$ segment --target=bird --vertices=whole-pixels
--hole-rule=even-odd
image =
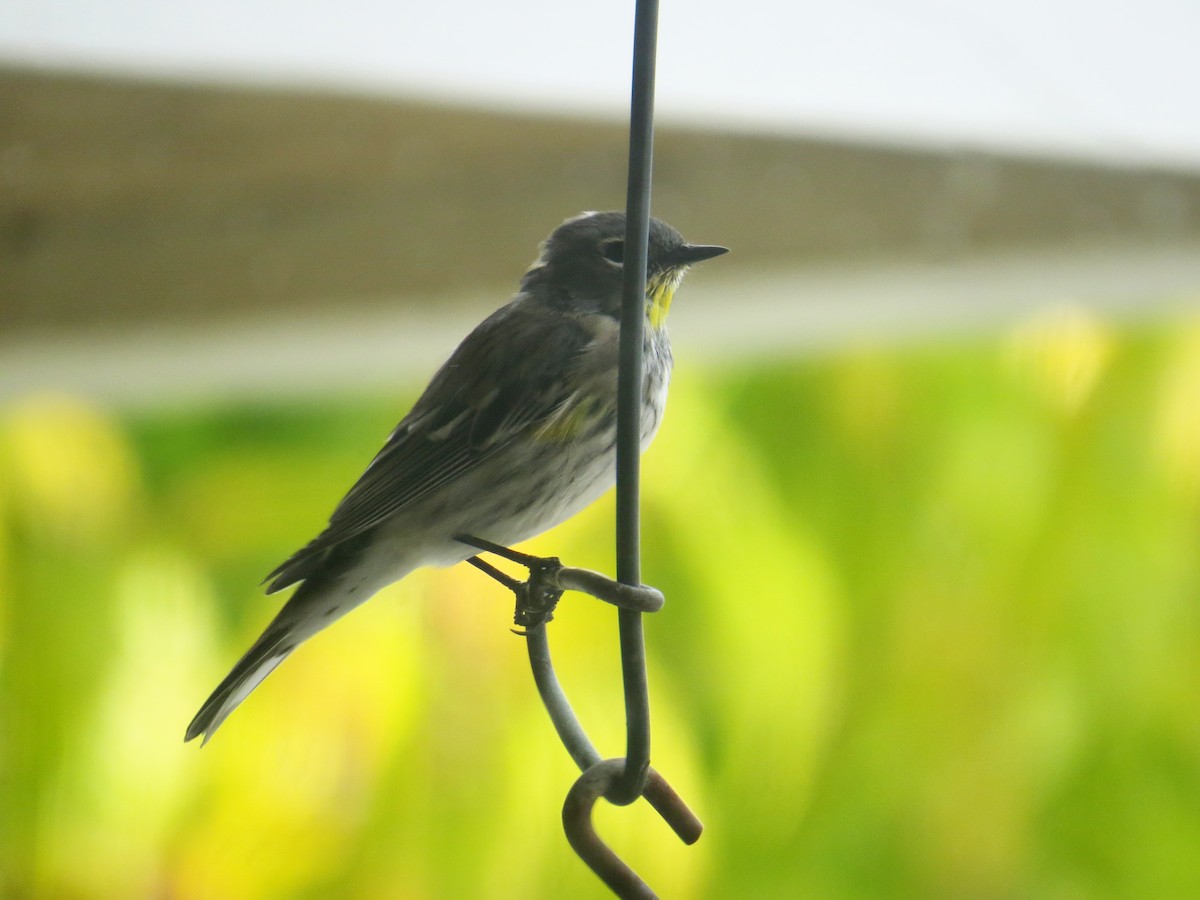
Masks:
[[[448,358],[331,515],[325,529],[266,576],[268,595],[299,584],[277,615],[205,701],[185,731],[185,742],[203,735],[205,744],[232,712],[298,646],[385,587],[423,566],[453,566],[478,552],[455,538],[466,533],[505,547],[529,539],[577,514],[615,484],[618,348],[626,230],[625,213],[591,211],[567,219],[543,241],[515,296],[474,328]],[[643,452],[657,432],[663,415],[673,360],[665,322],[675,291],[691,265],[727,252],[723,246],[688,243],[677,230],[657,218],[650,218],[646,259],[643,385],[639,435]]]

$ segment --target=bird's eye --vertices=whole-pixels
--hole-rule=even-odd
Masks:
[[[613,239],[603,243],[601,246],[602,255],[611,262],[618,264],[623,264],[624,244],[623,240],[617,239]]]

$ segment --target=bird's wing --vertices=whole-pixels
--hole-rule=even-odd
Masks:
[[[408,415],[401,421],[370,465],[336,508],[325,531],[268,575],[270,593],[303,579],[319,568],[328,551],[368,530],[482,463],[529,427],[552,417],[568,400],[567,376],[594,335],[579,320],[533,306],[526,298],[520,297],[485,320],[463,341],[433,379]]]

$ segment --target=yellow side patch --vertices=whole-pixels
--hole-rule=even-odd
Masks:
[[[541,440],[550,441],[567,441],[577,436],[594,416],[598,407],[597,397],[587,397],[574,403],[568,402],[558,409],[536,432],[536,437]]]

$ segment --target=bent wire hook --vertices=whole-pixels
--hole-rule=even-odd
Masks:
[[[626,758],[603,759],[588,737],[563,690],[553,666],[546,627],[547,616],[524,631],[532,674],[540,697],[563,745],[582,773],[568,793],[563,809],[563,826],[570,846],[618,897],[634,900],[657,897],[647,884],[602,841],[592,824],[592,811],[597,800],[602,796],[616,805],[628,805],[638,797],[627,798],[621,791],[623,779],[628,777]],[[569,581],[571,588],[587,593],[598,587],[603,598],[624,609],[633,608],[648,612],[661,606],[661,594],[651,587],[638,586],[627,592],[613,592],[599,582],[616,583],[592,571],[580,583],[569,577],[560,579],[560,573],[585,571],[566,569],[557,560],[536,558],[466,535],[459,535],[458,540],[528,566],[531,576],[524,582],[506,575],[478,558],[472,558],[471,563],[515,592],[518,601],[517,620],[522,621],[522,603],[532,598],[552,597],[551,608]],[[639,774],[644,785],[640,792],[685,844],[692,844],[701,836],[703,825],[659,773],[647,764]]]
[[[577,854],[616,895],[624,900],[643,900],[657,896],[599,837],[592,822],[592,809],[601,795],[620,806],[622,798],[613,796],[626,774],[626,759],[603,759],[587,737],[558,680],[551,659],[545,624],[528,630],[525,636],[532,671],[540,696],[562,742],[582,772],[568,793],[563,809],[563,825],[568,841]],[[702,833],[703,825],[661,775],[648,766],[642,794],[685,844],[695,843]]]
[[[592,811],[596,801],[619,783],[625,771],[625,759],[614,758],[598,762],[583,772],[567,794],[562,813],[563,825],[568,841],[577,854],[610,889],[621,898],[647,900],[658,897],[643,880],[603,842],[596,832],[592,820]],[[656,770],[648,768],[644,795],[685,844],[691,845],[700,837],[703,825]]]

